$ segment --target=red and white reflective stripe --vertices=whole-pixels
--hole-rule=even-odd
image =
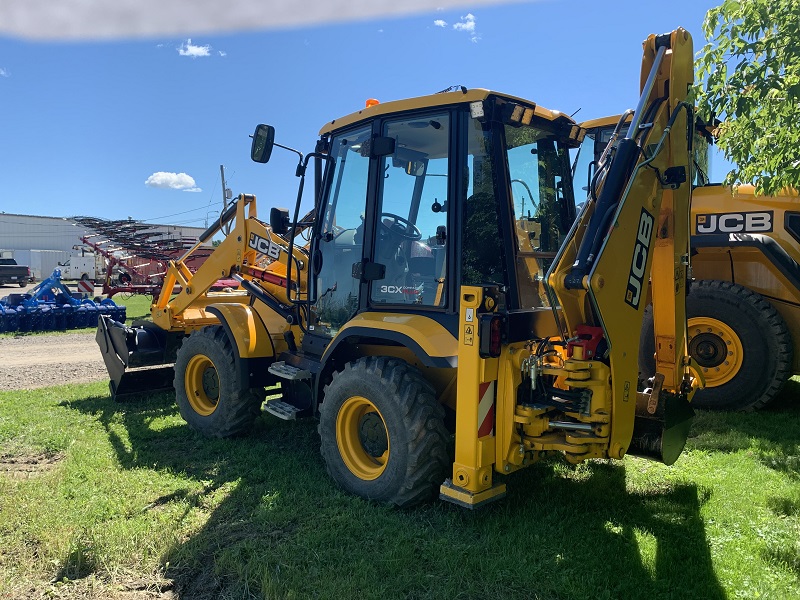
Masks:
[[[84,280],[79,280],[77,283],[77,288],[78,292],[92,294],[94,291],[94,285],[90,281]]]
[[[495,381],[480,383],[479,389],[480,401],[479,400],[478,438],[494,434],[495,410]]]

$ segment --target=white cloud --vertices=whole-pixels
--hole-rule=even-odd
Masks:
[[[202,191],[196,184],[195,180],[186,173],[162,172],[155,172],[145,180],[145,185],[152,187],[163,189],[170,189],[197,192]]]
[[[218,55],[221,57],[225,57],[227,56],[227,52],[223,51],[218,51]]]
[[[444,28],[447,27],[447,22],[441,19],[438,19],[434,21],[434,25],[438,27]]]
[[[211,46],[209,45],[200,46],[192,44],[190,37],[182,45],[178,47],[178,53],[182,56],[189,56],[193,58],[210,56]]]
[[[10,74],[7,69],[0,67],[0,77],[10,77]]]
[[[461,17],[461,22],[455,23],[452,27],[457,30],[461,30],[471,32],[475,31],[476,20],[474,16],[470,13],[466,14],[468,15]]]
[[[474,15],[469,13],[465,16],[461,17],[461,21],[453,25],[453,29],[460,31],[464,31],[470,34],[470,38],[473,43],[477,43],[480,38],[476,31],[476,19]]]

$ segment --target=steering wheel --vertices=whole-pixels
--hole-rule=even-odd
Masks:
[[[421,239],[422,235],[419,229],[407,219],[392,213],[381,213],[379,218],[381,226],[391,234],[406,240],[416,241]],[[390,224],[384,223],[384,217],[392,220]]]

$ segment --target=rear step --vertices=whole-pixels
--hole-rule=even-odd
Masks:
[[[282,380],[281,387],[285,398],[305,406],[297,406],[293,403],[280,399],[267,400],[264,406],[264,411],[283,420],[295,420],[300,416],[307,416],[311,404],[310,390],[307,385],[299,382],[311,379],[311,373],[307,370],[301,369],[288,364],[283,361],[271,363],[267,371]],[[296,395],[301,388],[307,390],[307,394]]]
[[[268,400],[264,406],[264,411],[274,416],[283,420],[296,420],[298,414],[304,410],[281,400]]]
[[[273,374],[282,379],[293,381],[298,380],[311,379],[311,374],[309,371],[300,369],[293,366],[289,365],[282,361],[271,363],[268,369],[269,373]]]

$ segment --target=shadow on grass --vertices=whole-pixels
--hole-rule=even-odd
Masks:
[[[793,379],[788,381],[781,393],[767,408],[752,413],[698,411],[693,423],[687,448],[721,452],[754,451],[765,465],[795,477],[800,476],[800,403],[800,381]]]
[[[167,395],[136,404],[114,405],[108,397],[72,402],[69,407],[94,415],[104,424],[123,468],[167,469],[203,484],[200,492],[181,490],[152,500],[153,506],[190,499],[189,506],[211,512],[206,524],[196,533],[161,557],[180,597],[188,599],[257,597],[384,598],[614,598],[637,597],[721,599],[725,597],[714,574],[700,510],[705,498],[694,485],[665,483],[647,492],[630,492],[626,487],[624,465],[599,462],[572,469],[559,463],[540,464],[507,478],[510,494],[503,500],[475,513],[438,501],[407,511],[394,510],[341,493],[326,475],[319,448],[315,422],[280,422],[269,417],[259,418],[250,437],[228,440],[210,440],[195,434],[184,425],[153,429],[152,424],[177,412]],[[123,425],[127,440],[115,432]]]

